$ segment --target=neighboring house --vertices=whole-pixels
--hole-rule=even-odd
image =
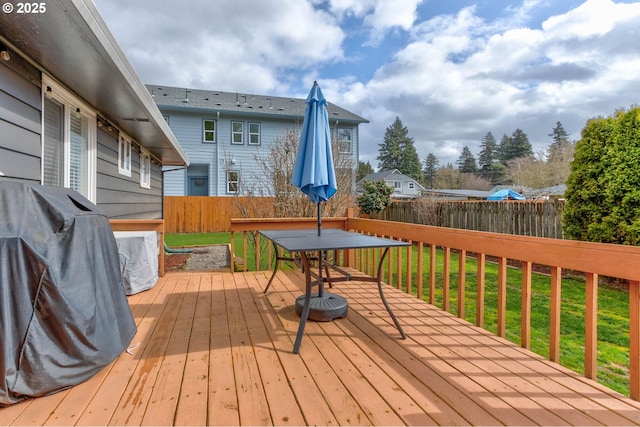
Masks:
[[[356,194],[362,194],[363,190],[362,185],[365,180],[370,181],[378,181],[383,180],[395,190],[391,196],[391,197],[397,199],[412,199],[420,197],[425,188],[413,178],[403,174],[396,169],[369,174],[357,182],[356,187]]]
[[[58,0],[37,4],[30,14],[0,12],[0,179],[73,188],[93,202],[111,218],[154,219],[163,217],[163,166],[188,166],[188,159],[153,100],[114,39],[91,0]]]
[[[270,159],[270,150],[275,140],[284,137],[288,131],[301,129],[306,105],[305,99],[299,99],[241,93],[191,89],[153,85],[146,85],[173,132],[190,158],[191,164],[186,168],[165,168],[165,195],[178,196],[184,195],[203,196],[230,196],[249,188],[256,194],[271,194],[271,188],[255,188],[262,180],[258,178],[263,172],[259,162]],[[369,121],[333,104],[328,103],[329,122],[333,136],[338,142],[340,154],[352,156],[354,183],[359,151],[359,124]]]

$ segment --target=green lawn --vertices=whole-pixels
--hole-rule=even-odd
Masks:
[[[598,381],[608,387],[624,394],[629,394],[629,308],[628,293],[624,290],[600,284],[598,295]],[[583,373],[584,357],[584,343],[585,281],[578,277],[564,277],[562,281],[561,327],[560,360],[561,364],[579,373]],[[533,274],[532,280],[531,315],[531,350],[548,358],[549,344],[549,317],[550,277],[540,274]],[[520,343],[521,271],[510,267],[507,276],[507,293],[506,338],[515,343]],[[487,262],[485,280],[485,328],[495,334],[497,328],[497,265]],[[223,244],[230,242],[230,233],[204,233],[200,234],[166,234],[165,239],[168,246],[173,247],[200,245]],[[477,264],[475,258],[467,257],[465,297],[465,319],[474,324],[476,312],[476,272]],[[450,278],[450,312],[457,314],[458,257],[452,252]],[[443,259],[442,251],[438,249],[436,268],[437,285],[435,299],[437,306],[442,307]],[[429,249],[425,247],[424,256],[423,277],[424,299],[429,301]],[[242,257],[242,233],[237,233],[234,241],[236,256]],[[417,250],[413,250],[412,281],[414,288],[417,281]],[[247,264],[248,270],[254,270],[253,244],[249,244]],[[266,249],[266,239],[261,239],[262,245]],[[262,260],[262,268],[266,268],[266,259]],[[395,275],[396,262],[395,258],[392,263]],[[406,270],[406,263],[403,259],[403,270]],[[395,251],[390,251],[390,256],[395,256]],[[261,253],[267,254],[264,248]]]

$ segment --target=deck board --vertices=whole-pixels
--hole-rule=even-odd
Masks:
[[[409,338],[402,340],[382,304],[375,285],[367,282],[338,283],[332,291],[346,296],[349,302],[349,316],[329,322],[308,322],[299,355],[291,353],[298,325],[293,303],[301,291],[303,277],[296,271],[280,271],[267,294],[261,293],[271,273],[172,272],[161,278],[153,289],[128,297],[138,330],[131,344],[139,344],[85,383],[52,395],[28,400],[0,409],[0,425],[479,425],[640,425],[640,404],[509,342],[397,290],[385,286],[385,294]]]

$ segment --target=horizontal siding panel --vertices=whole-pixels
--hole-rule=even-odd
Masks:
[[[11,61],[12,65],[16,67],[17,71],[11,70],[8,66],[8,64],[0,63],[0,90],[37,110],[41,110],[42,99],[40,85],[40,76],[37,70],[16,56],[12,56]]]
[[[22,179],[32,181],[39,183],[41,182],[40,159],[41,158],[6,150],[0,147],[0,170],[6,178]]]
[[[0,119],[28,130],[34,133],[40,133],[42,128],[40,110],[33,107],[13,97],[5,92],[0,91]]]
[[[40,157],[42,152],[40,132],[34,132],[11,124],[0,119],[0,134],[2,139],[1,144],[5,149],[23,153],[31,156]]]
[[[114,204],[118,203],[123,204],[151,204],[155,203],[161,205],[157,194],[151,190],[145,189],[140,189],[144,191],[135,193],[131,192],[123,192],[102,187],[102,188],[98,189],[100,204]]]
[[[136,212],[131,212],[129,207],[127,205],[119,204],[100,204],[98,207],[111,219],[162,219],[162,208],[156,205],[144,206],[140,206]]]

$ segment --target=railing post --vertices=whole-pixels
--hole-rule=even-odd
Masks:
[[[459,250],[458,269],[458,317],[464,320],[465,312],[465,308],[466,274],[466,250]]]
[[[559,267],[551,267],[551,284],[550,307],[550,332],[549,355],[549,359],[554,362],[559,363],[560,361],[560,332],[561,298],[561,273],[562,269]]]
[[[506,314],[507,272],[507,258],[500,256],[498,264],[498,291],[497,314],[497,335],[504,338],[506,335]]]
[[[635,400],[640,400],[640,288],[640,281],[629,281],[630,333],[630,347],[629,351],[630,363],[630,397]]]
[[[235,247],[234,243],[235,237],[235,232],[231,230],[230,235],[230,257],[231,273],[235,273]]]
[[[532,272],[532,263],[527,261],[522,261],[522,272],[521,311],[521,345],[523,348],[530,349],[530,338],[531,308]]]
[[[483,253],[479,253],[477,256],[477,290],[476,313],[476,325],[484,329],[484,314],[485,306],[484,302],[485,296],[485,269],[486,255]]]
[[[586,273],[586,299],[585,322],[585,377],[592,379],[596,379],[597,375],[597,318],[598,296],[598,275],[593,273]]]
[[[450,262],[451,248],[447,246],[448,247],[444,247],[444,255],[443,278],[443,310],[448,312],[450,305]]]

